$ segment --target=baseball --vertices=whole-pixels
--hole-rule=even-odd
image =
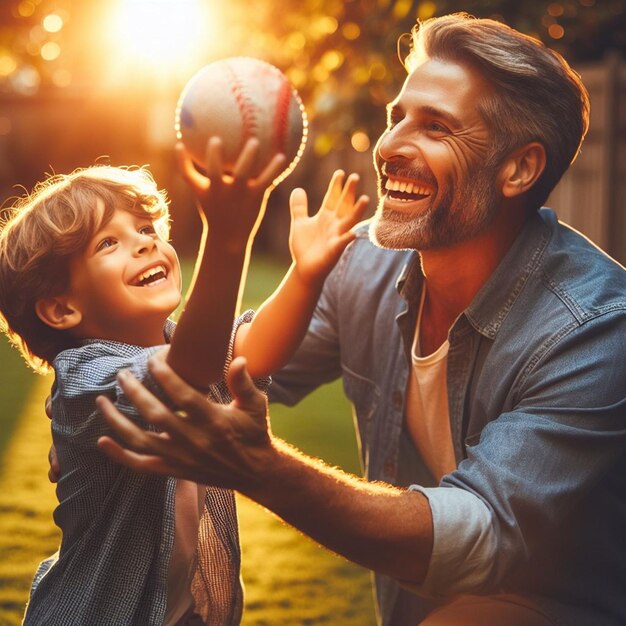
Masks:
[[[246,141],[254,137],[259,140],[260,145],[252,175],[259,175],[276,153],[285,153],[288,166],[275,180],[276,184],[285,178],[297,164],[304,149],[307,135],[307,118],[301,99],[287,78],[278,68],[264,61],[247,57],[231,57],[211,63],[198,71],[188,82],[181,93],[176,110],[175,129],[177,135],[196,164],[203,168],[208,138],[212,136],[219,136],[223,143],[223,158],[225,170],[232,168]]]

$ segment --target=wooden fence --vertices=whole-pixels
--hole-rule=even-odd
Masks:
[[[602,63],[577,68],[589,92],[591,103],[590,128],[580,155],[564,176],[546,203],[556,210],[560,218],[581,232],[623,264],[626,263],[626,63],[618,54],[612,54]]]

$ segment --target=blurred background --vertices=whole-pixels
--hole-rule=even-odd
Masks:
[[[192,257],[197,245],[198,223],[192,199],[173,167],[174,113],[179,93],[188,79],[205,64],[229,55],[258,56],[283,70],[300,93],[309,116],[310,134],[301,164],[274,193],[255,250],[246,303],[254,307],[273,290],[287,264],[288,194],[294,186],[305,186],[317,207],[331,172],[338,167],[361,174],[363,191],[376,197],[371,151],[385,124],[385,104],[395,97],[406,75],[398,57],[407,54],[408,33],[417,20],[460,10],[505,22],[559,50],[582,76],[592,100],[591,127],[581,155],[547,202],[566,220],[621,262],[626,262],[626,69],[626,2],[622,0],[574,0],[522,2],[515,0],[418,1],[406,0],[247,0],[0,0],[0,206],[5,207],[48,174],[67,172],[96,163],[149,165],[160,187],[167,189],[172,200],[173,242],[183,256]],[[32,375],[3,338],[0,349],[0,624],[18,624],[36,562],[56,549],[59,539],[49,513],[54,506],[54,490],[46,480],[49,432],[42,405],[51,380]],[[245,575],[248,588],[245,624],[374,624],[368,574],[325,552],[246,500],[240,500]],[[339,385],[328,386],[295,410],[273,409],[274,430],[307,450],[351,471],[359,472],[350,414]]]

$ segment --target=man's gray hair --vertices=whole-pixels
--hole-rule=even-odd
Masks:
[[[435,58],[467,64],[479,71],[493,89],[479,105],[485,121],[494,135],[494,158],[499,160],[515,149],[533,141],[541,143],[545,148],[547,157],[546,167],[541,177],[529,192],[529,203],[537,208],[543,204],[566,170],[576,157],[588,128],[589,100],[588,94],[578,74],[572,70],[563,57],[536,40],[494,20],[473,18],[463,12],[427,20],[416,25],[412,32],[411,49],[404,63],[409,72],[424,58]]]

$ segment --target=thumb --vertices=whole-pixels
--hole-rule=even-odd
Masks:
[[[308,215],[308,199],[305,190],[301,188],[295,188],[291,193],[289,202],[292,220]]]
[[[257,389],[246,368],[246,359],[242,357],[238,357],[232,361],[227,374],[227,383],[235,403],[237,407],[247,412],[258,411],[265,413],[266,402],[263,393]]]

